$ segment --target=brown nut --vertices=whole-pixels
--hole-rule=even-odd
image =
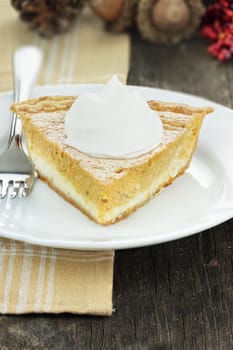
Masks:
[[[124,2],[124,0],[96,0],[91,3],[91,6],[95,13],[106,22],[113,22],[119,18],[121,14],[123,8]]]
[[[190,17],[190,10],[187,3],[183,0],[158,0],[152,9],[152,20],[155,26],[159,29],[168,33],[171,32],[178,32],[182,31],[182,29],[186,27],[189,21]]]

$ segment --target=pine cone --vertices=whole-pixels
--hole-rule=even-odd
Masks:
[[[68,30],[72,24],[82,8],[84,3],[87,0],[11,0],[13,7],[20,12],[20,18],[24,21],[29,23],[29,27],[38,31],[39,34],[45,37],[52,37],[54,34],[64,32]]]

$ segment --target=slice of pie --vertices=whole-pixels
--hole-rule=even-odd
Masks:
[[[192,155],[195,149],[203,119],[207,113],[213,112],[211,108],[194,108],[189,106],[153,101],[148,102],[150,107],[158,112],[163,124],[163,136],[161,144],[152,151],[140,156],[129,159],[113,159],[97,158],[81,152],[65,144],[64,122],[66,113],[76,98],[72,96],[44,97],[12,105],[12,109],[19,115],[22,121],[24,134],[30,155],[41,179],[47,182],[50,187],[94,221],[101,224],[112,224],[126,217],[143,205],[163,188],[171,183],[175,178],[184,173],[190,163]]]

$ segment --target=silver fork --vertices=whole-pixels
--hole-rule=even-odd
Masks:
[[[26,197],[32,190],[37,174],[35,169],[28,157],[26,147],[23,141],[21,120],[20,120],[14,112],[12,119],[7,149],[0,155],[0,200],[8,196],[13,199],[17,197]],[[13,56],[13,67],[14,85],[15,89],[14,94],[14,101],[19,102],[26,100],[30,97],[32,88],[38,75],[42,60],[42,53],[37,47],[31,46],[25,46],[16,50]]]

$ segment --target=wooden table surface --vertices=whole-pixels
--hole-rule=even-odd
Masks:
[[[160,245],[137,249],[116,252],[113,299],[116,312],[110,317],[94,317],[65,314],[56,315],[0,316],[0,350],[63,349],[91,349],[96,350],[103,349],[174,350],[191,349],[206,350],[233,350],[233,219],[223,224],[201,233],[184,239]],[[233,103],[233,74],[232,63],[222,64],[211,58],[207,53],[204,43],[197,38],[174,47],[159,47],[141,40],[135,32],[132,36],[132,52],[128,83],[182,91],[206,97],[230,107]]]

